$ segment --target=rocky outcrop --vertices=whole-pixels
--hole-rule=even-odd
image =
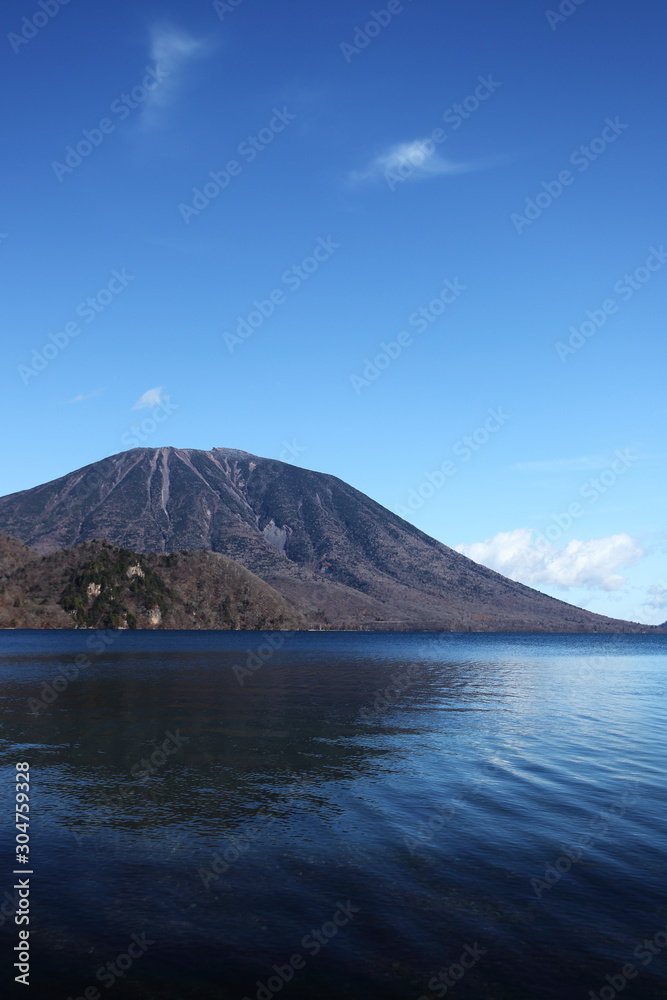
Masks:
[[[0,591],[0,627],[40,628],[245,629],[302,629],[308,625],[301,614],[278,593],[243,567],[222,555],[208,552],[142,555],[116,547],[107,542],[87,542],[70,549],[41,556],[11,540],[0,537],[0,565],[3,575]],[[13,570],[3,561],[4,551],[15,555]]]

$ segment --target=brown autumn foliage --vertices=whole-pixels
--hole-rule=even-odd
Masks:
[[[223,555],[206,551],[173,553],[168,555],[135,553],[101,541],[94,541],[42,556],[14,539],[0,535],[0,627],[37,628],[244,629],[290,630],[307,628],[308,624],[299,611],[267,584],[243,567]]]

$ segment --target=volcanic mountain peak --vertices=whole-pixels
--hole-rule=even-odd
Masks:
[[[0,529],[45,554],[98,538],[126,549],[142,553],[205,550],[223,553],[259,576],[311,618],[316,615],[340,626],[501,631],[648,631],[649,627],[615,621],[568,605],[506,578],[448,548],[339,479],[231,448],[216,447],[210,450],[141,447],[105,459],[42,486],[0,499]]]

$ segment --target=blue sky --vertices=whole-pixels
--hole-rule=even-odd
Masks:
[[[135,445],[204,448],[229,446],[337,475],[439,539],[543,591],[600,612],[656,623],[667,619],[664,442],[664,313],[667,267],[664,197],[664,7],[649,1],[575,3],[407,0],[388,3],[243,0],[233,3],[96,3],[20,0],[3,11],[4,140],[0,256],[5,428],[0,494],[28,488]]]

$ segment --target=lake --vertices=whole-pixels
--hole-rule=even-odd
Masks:
[[[23,995],[13,980],[15,854],[13,796],[17,761],[30,764],[30,980],[33,998],[172,998],[433,1000],[445,996],[491,1000],[667,998],[667,711],[667,636],[196,632],[5,631],[0,636],[0,743],[6,820],[0,825],[2,992]]]

